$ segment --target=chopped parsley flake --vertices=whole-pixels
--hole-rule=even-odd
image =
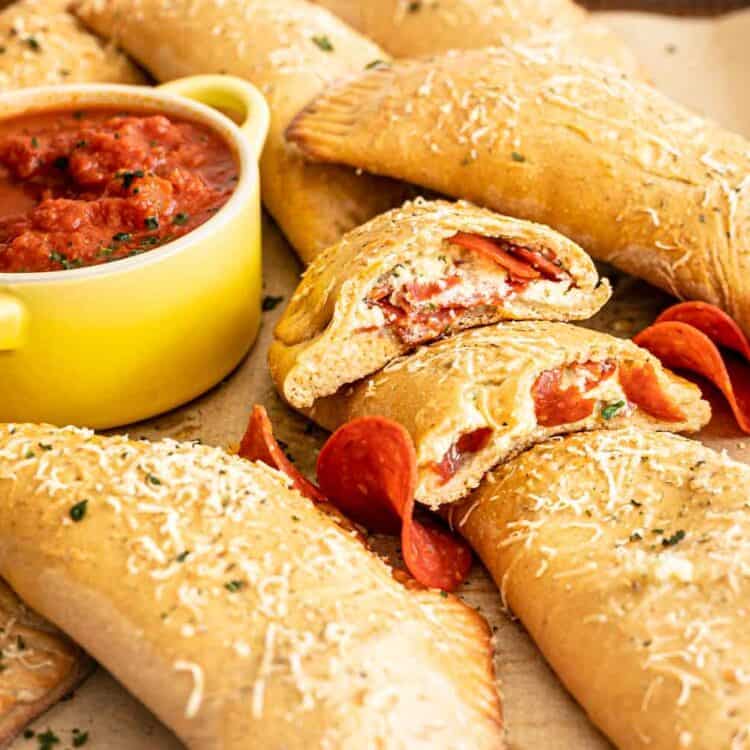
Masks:
[[[31,144],[32,148],[38,148],[39,144],[38,138],[34,135],[31,139]]]
[[[69,515],[72,520],[77,523],[83,520],[87,512],[88,500],[84,500],[72,506],[69,512]]]
[[[161,485],[162,483],[160,479],[156,476],[150,473],[147,473],[146,478],[148,482],[154,485]]]
[[[140,169],[132,171],[125,171],[121,172],[118,176],[122,179],[124,189],[129,189],[136,178],[140,178],[144,177],[144,171]]]
[[[53,746],[59,744],[60,741],[56,734],[54,734],[50,728],[45,732],[37,735],[37,738],[39,750],[51,750]]]
[[[245,585],[244,581],[238,580],[233,580],[225,583],[225,587],[230,593],[235,593],[241,590]]]
[[[36,37],[30,36],[25,40],[31,50],[38,51],[42,48]]]
[[[63,170],[67,169],[69,165],[69,158],[65,156],[61,156],[56,158],[53,162],[54,167],[58,169]]]
[[[370,70],[375,68],[384,67],[390,67],[389,63],[383,60],[379,59],[375,59],[367,64],[365,67],[365,70]]]
[[[111,237],[114,242],[125,242],[129,241],[132,237],[131,233],[125,232],[118,232]]]
[[[513,161],[521,163],[526,161],[525,157],[520,153],[519,152],[513,151],[511,154]]]
[[[619,401],[610,403],[604,406],[601,411],[601,415],[604,420],[609,420],[613,418],[617,413],[625,407],[626,403],[623,399]]]
[[[312,41],[322,50],[326,52],[330,52],[334,50],[334,47],[330,40],[327,36],[324,35],[312,36]]]
[[[72,740],[73,747],[80,747],[84,746],[87,742],[89,738],[89,732],[83,732],[77,729],[73,729],[73,733]]]
[[[190,214],[181,212],[176,214],[173,220],[173,223],[180,226],[186,224],[190,218]]]
[[[159,228],[159,221],[157,217],[147,217],[144,222],[145,226],[149,229],[154,230]]]
[[[672,536],[668,537],[664,537],[662,540],[662,545],[665,547],[673,546],[679,543],[685,538],[686,534],[685,530],[677,530]]]
[[[280,303],[284,299],[283,296],[275,296],[267,295],[263,297],[262,304],[262,311],[270,311],[275,309]]]

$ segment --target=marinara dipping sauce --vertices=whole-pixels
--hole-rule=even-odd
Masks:
[[[27,114],[0,122],[0,272],[34,272],[70,269],[104,263],[150,251],[204,224],[228,200],[238,180],[238,164],[229,146],[210,127],[161,114],[95,108]]]

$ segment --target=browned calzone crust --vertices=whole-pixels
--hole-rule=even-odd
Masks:
[[[275,338],[269,352],[269,362],[278,390],[296,408],[310,407],[316,399],[334,393],[343,385],[371,374],[399,355],[415,347],[390,327],[372,298],[385,284],[401,288],[409,284],[428,289],[460,276],[461,283],[448,289],[446,301],[466,299],[468,307],[448,309],[450,332],[509,319],[571,320],[592,317],[611,296],[608,281],[600,282],[594,264],[581,248],[549,228],[499,215],[464,202],[426,201],[419,199],[380,216],[347,234],[341,241],[319,255],[305,273],[275,331]],[[495,261],[475,252],[466,252],[448,242],[457,232],[473,233],[537,251],[551,253],[567,276],[558,282],[540,278],[519,291],[510,289],[506,272]],[[418,303],[427,315],[439,315],[438,297],[433,295]],[[506,296],[500,301],[481,304],[482,292],[490,299],[495,292]]]
[[[750,469],[697,443],[668,434],[629,430],[580,434],[538,446],[488,475],[478,490],[452,511],[453,525],[469,540],[492,574],[508,606],[519,617],[559,676],[590,716],[621,750],[707,750],[747,748],[750,723],[750,630],[747,625],[750,584],[747,574],[750,564],[748,492]]]
[[[85,29],[66,9],[69,4],[68,0],[21,0],[0,11],[0,46],[4,52],[0,56],[0,92],[31,86],[84,82],[144,83],[144,76],[123,54],[110,45],[106,45]]]
[[[305,263],[319,251],[337,241],[343,233],[402,201],[406,194],[402,186],[344,169],[308,165],[284,143],[283,132],[295,113],[329,82],[363,69],[369,62],[387,57],[384,52],[329,13],[302,0],[88,0],[81,0],[76,9],[79,16],[105,37],[114,38],[161,81],[199,73],[230,73],[247,79],[259,87],[267,99],[271,112],[271,126],[261,162],[263,201]]]
[[[591,63],[567,64],[550,55],[525,55],[522,49],[507,48],[447,54],[437,59],[405,62],[367,72],[348,83],[334,86],[303,112],[290,129],[290,137],[313,158],[352,164],[376,172],[401,178],[514,215],[548,224],[580,243],[589,253],[678,296],[718,304],[750,332],[750,143],[683,109],[650,87],[613,75],[612,71]]]
[[[371,39],[395,57],[415,57],[438,54],[454,49],[475,49],[512,42],[535,43],[541,39],[556,45],[561,58],[579,55],[614,66],[634,75],[642,75],[641,68],[633,52],[605,26],[592,20],[585,10],[569,0],[421,0],[417,3],[406,0],[312,0],[317,4],[329,9],[352,27]]]
[[[416,498],[434,507],[460,498],[473,489],[493,466],[533,444],[558,434],[604,427],[615,429],[634,424],[653,430],[696,431],[710,419],[710,408],[697,387],[663,368],[658,360],[632,342],[569,324],[537,321],[510,322],[469,330],[420,349],[391,363],[382,371],[329,397],[318,400],[307,413],[330,431],[356,417],[381,414],[402,423],[410,433],[416,446],[419,476]],[[549,426],[540,423],[535,412],[534,385],[543,372],[577,363],[600,362],[611,360],[621,367],[629,364],[650,365],[661,388],[681,409],[684,419],[673,422],[655,417],[633,404],[625,406],[626,397],[618,386],[619,372],[604,381],[600,390],[587,391],[583,396],[597,401],[591,415],[583,419]],[[475,452],[467,451],[450,480],[444,483],[434,469],[463,435],[489,428],[492,434],[484,447]]]
[[[430,590],[412,590],[394,579],[391,569],[349,532],[291,488],[288,478],[263,464],[253,463],[206,446],[97,437],[88,431],[29,425],[0,427],[0,571],[27,601],[75,638],[169,726],[193,750],[246,750],[249,744],[270,750],[369,748],[502,748],[500,704],[492,675],[490,637],[484,620],[458,600]]]
[[[0,579],[0,748],[6,748],[17,734],[30,722],[54,704],[77,685],[90,670],[91,662],[80,650],[51,625],[26,608],[5,583]]]

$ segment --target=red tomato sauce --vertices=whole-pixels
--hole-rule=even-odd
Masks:
[[[78,268],[133,256],[156,248],[195,229],[216,213],[232,194],[238,178],[238,165],[230,147],[220,136],[204,125],[158,114],[95,108],[30,114],[0,122],[0,272],[35,272]]]

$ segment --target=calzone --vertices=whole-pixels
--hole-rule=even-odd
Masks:
[[[400,62],[366,72],[352,80],[334,85],[297,118],[288,135],[312,158],[345,163],[415,182],[452,196],[468,199],[504,213],[548,224],[579,243],[590,253],[679,297],[702,300],[720,306],[750,332],[750,143],[670,101],[653,88],[613,73],[611,69],[581,60],[575,64],[560,61],[554,53],[529,55],[512,48],[447,53],[436,59]]]
[[[634,425],[653,430],[696,431],[710,419],[710,409],[698,387],[664,369],[656,358],[627,340],[564,323],[534,321],[505,323],[469,330],[424,347],[389,364],[384,370],[313,404],[308,413],[323,427],[331,430],[357,417],[377,415],[394,419],[408,430],[415,444],[418,469],[417,500],[435,507],[462,498],[492,467],[533,444],[555,435],[598,428],[614,429]]]
[[[518,616],[564,684],[602,730],[620,750],[742,750],[750,745],[750,630],[747,626],[750,596],[750,517],[749,500],[750,468],[693,441],[668,434],[630,430],[583,433],[538,445],[487,476],[478,490],[449,511],[454,526],[467,538],[494,578],[508,607]]]
[[[0,571],[24,600],[78,641],[193,750],[246,750],[249,745],[270,750],[306,750],[310,748],[453,748],[499,750],[503,746],[500,707],[492,672],[490,637],[484,620],[457,599],[400,582],[386,564],[366,548],[354,531],[291,488],[291,479],[263,464],[248,461],[215,448],[191,443],[132,441],[124,437],[98,437],[86,430],[32,425],[1,425],[0,434]]]
[[[0,11],[0,82],[0,93],[17,88],[68,83],[97,82],[144,83],[146,78],[127,58],[112,45],[107,45],[85,29],[76,18],[67,11],[68,0],[20,0]]]
[[[279,391],[295,408],[308,407],[316,400],[383,367],[395,357],[431,340],[468,328],[508,319],[572,320],[592,317],[611,296],[608,281],[600,282],[594,264],[581,248],[549,228],[496,214],[464,202],[428,201],[419,199],[378,217],[347,234],[340,242],[320,254],[309,267],[277,327],[268,358]]]

